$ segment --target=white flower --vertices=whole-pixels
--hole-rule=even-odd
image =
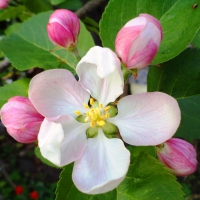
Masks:
[[[79,77],[78,82],[68,70],[61,69],[49,70],[41,73],[33,78],[30,84],[29,93],[30,99],[38,111],[46,118],[42,124],[38,137],[40,150],[43,156],[57,165],[62,166],[74,162],[73,172],[72,176],[74,183],[79,190],[85,193],[92,194],[104,193],[117,187],[124,178],[127,172],[130,161],[130,153],[125,147],[123,141],[117,138],[108,139],[103,130],[104,126],[109,122],[117,126],[124,141],[133,145],[157,145],[169,139],[176,131],[180,122],[180,111],[176,100],[166,94],[158,92],[132,95],[122,98],[118,103],[118,114],[114,117],[109,116],[109,103],[115,101],[123,92],[124,83],[119,60],[114,52],[107,48],[93,47],[89,51],[81,60],[78,64],[77,69],[77,73]],[[86,131],[91,127],[96,127],[98,132],[95,136],[87,138]],[[92,97],[98,101],[97,106],[90,106],[88,102],[93,105],[93,101]],[[81,123],[76,119],[79,114],[85,119]]]

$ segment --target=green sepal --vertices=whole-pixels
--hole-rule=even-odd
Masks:
[[[89,127],[86,131],[87,138],[93,138],[97,136],[98,132],[98,128],[96,127]]]
[[[109,118],[111,118],[115,116],[116,116],[117,112],[118,112],[116,107],[112,106],[109,107],[111,108],[107,111],[109,114]]]
[[[116,136],[117,128],[114,124],[107,122],[106,123],[102,128],[103,131],[107,138],[115,138]]]
[[[83,115],[79,115],[76,119],[78,122],[85,123],[85,116]]]

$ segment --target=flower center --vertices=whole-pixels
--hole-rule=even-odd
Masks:
[[[84,121],[86,122],[90,122],[90,127],[94,127],[98,126],[103,127],[105,125],[107,117],[108,118],[109,118],[109,114],[108,111],[110,108],[110,106],[103,107],[103,106],[100,102],[100,105],[97,101],[95,102],[91,97],[90,102],[91,107],[84,103],[84,107],[89,110],[84,114],[82,114],[83,116],[85,116]],[[79,111],[78,112],[77,110],[73,112],[78,115],[82,115],[81,114]]]

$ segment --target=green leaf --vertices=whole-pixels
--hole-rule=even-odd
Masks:
[[[19,16],[25,9],[25,7],[20,5],[21,6],[13,7],[8,7],[5,11],[4,9],[1,13],[0,11],[0,21],[2,21],[15,18]]]
[[[177,132],[175,136],[180,137],[192,139],[195,138],[200,138],[199,132],[200,126],[200,89],[199,85],[200,75],[200,50],[192,49],[187,49],[186,51],[182,52],[179,56],[174,59],[160,65],[160,67],[155,66],[151,66],[148,76],[148,91],[152,92],[153,91],[160,91],[168,94],[176,98],[179,104],[181,111],[181,123]]]
[[[56,200],[92,200],[147,200],[152,199],[163,200],[179,200],[183,199],[183,193],[180,188],[181,187],[174,176],[169,173],[167,169],[160,163],[155,159],[143,152],[137,157],[132,157],[131,163],[127,174],[123,182],[115,189],[107,193],[98,195],[89,195],[81,193],[73,184],[71,176],[72,172],[72,164],[65,167],[64,168],[60,175],[60,179],[57,186],[56,195]]]
[[[141,13],[146,13],[150,14],[159,19],[163,28],[164,34],[164,38],[162,42],[158,52],[153,62],[155,64],[164,62],[176,56],[186,48],[186,47],[192,40],[198,30],[200,26],[200,15],[199,8],[193,9],[192,7],[195,3],[200,4],[200,0],[180,1],[182,0],[162,0],[164,1],[156,0],[136,0],[132,1],[122,0],[111,0],[106,8],[101,21],[100,22],[100,36],[102,40],[104,46],[109,47],[114,50],[114,44],[115,38],[118,32],[123,25],[127,22],[133,18],[137,17]]]
[[[13,33],[17,31],[21,24],[22,23],[15,23],[11,25],[5,30],[5,34],[7,35],[11,35]]]
[[[39,147],[35,147],[35,150],[34,151],[37,158],[39,159],[45,164],[51,167],[57,168],[61,168],[55,165],[51,162],[43,157],[41,154]]]
[[[191,45],[195,47],[196,48],[200,49],[200,29],[195,36],[193,40]]]
[[[35,13],[38,13],[47,11],[52,9],[52,7],[50,3],[46,0],[22,0],[25,6],[31,11]]]
[[[36,67],[39,67],[44,69],[63,68],[70,70],[73,73],[75,73],[75,68],[77,61],[73,55],[65,50],[61,49],[56,51],[52,51],[55,47],[50,41],[47,35],[46,26],[48,22],[49,17],[52,12],[42,13],[37,15],[26,21],[19,27],[18,31],[8,37],[6,37],[0,41],[0,48],[8,58],[12,62],[13,66],[20,70],[24,70]],[[94,44],[93,40],[90,34],[81,22],[81,29],[79,37],[78,48],[80,55],[84,56],[86,53]]]
[[[63,8],[71,10],[77,10],[82,7],[82,2],[79,0],[66,0],[66,1],[58,5],[59,8]]]
[[[163,200],[170,200],[174,199],[175,200],[180,199],[178,200],[184,199],[183,196],[184,195],[178,182],[176,182],[176,177],[169,173],[169,172],[165,167],[154,158],[143,152],[137,157],[132,160],[130,165],[129,170],[124,180],[117,189],[118,191],[118,199],[141,200],[139,199],[146,200],[152,199]]]
[[[57,5],[64,2],[65,1],[67,0],[51,0],[50,2],[52,3],[50,4]]]
[[[0,87],[0,109],[8,100],[9,99],[14,96],[22,96],[27,97],[28,95],[29,79],[23,78],[25,79],[20,79],[10,84]]]

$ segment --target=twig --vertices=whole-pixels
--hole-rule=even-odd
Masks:
[[[76,14],[79,18],[83,18],[91,11],[103,3],[107,1],[108,0],[94,0],[90,1],[87,3],[81,8],[75,12]]]
[[[11,64],[7,58],[1,62],[0,63],[0,72],[4,71],[5,69],[11,65]]]
[[[3,168],[5,168],[5,164],[1,161],[0,162],[0,171],[3,175],[7,182],[11,185],[14,190],[16,186],[9,177],[5,169]],[[22,194],[20,195],[19,195],[23,200],[27,200],[27,198]]]

